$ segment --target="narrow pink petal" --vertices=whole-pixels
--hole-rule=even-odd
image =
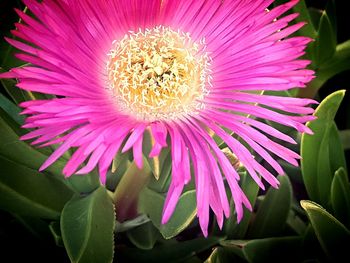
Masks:
[[[138,140],[134,143],[133,148],[133,154],[134,160],[136,164],[139,169],[142,169],[143,165],[143,158],[142,147],[143,135],[139,136]]]
[[[129,138],[125,144],[122,150],[122,154],[123,153],[129,150],[140,137],[143,133],[147,126],[146,125],[146,124],[141,123],[141,124],[137,126],[131,134]]]
[[[177,185],[171,184],[168,190],[167,196],[164,204],[163,208],[162,224],[166,224],[168,222],[176,207],[176,205],[178,201],[183,190],[184,185],[179,184]]]
[[[100,144],[97,149],[93,151],[93,152],[86,166],[83,167],[83,168],[76,172],[76,174],[86,174],[90,172],[95,168],[101,157],[105,151],[106,150],[106,146],[104,144]]]
[[[78,129],[71,133],[70,135],[64,143],[47,159],[39,169],[39,171],[42,171],[52,164],[54,162],[68,150],[72,145],[75,141],[76,141],[82,136],[89,132],[90,131],[86,128],[84,127],[79,129]]]

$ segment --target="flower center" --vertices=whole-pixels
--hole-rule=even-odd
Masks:
[[[208,85],[210,85],[210,58],[205,49],[205,45],[203,39],[199,43],[193,42],[188,33],[178,32],[166,27],[159,26],[152,29],[146,29],[145,31],[131,32],[118,42],[114,41],[112,50],[108,53],[109,59],[107,65],[108,85],[116,98],[121,110],[134,116],[139,119],[151,121],[158,120],[169,120],[176,119],[189,113],[193,114],[204,107],[202,100],[208,93]]]

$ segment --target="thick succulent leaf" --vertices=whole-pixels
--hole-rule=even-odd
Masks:
[[[350,226],[350,184],[348,178],[348,176],[343,166],[336,171],[332,182],[331,189],[331,201],[335,217],[348,227]]]
[[[299,15],[296,19],[297,22],[306,22],[307,24],[300,29],[298,30],[298,34],[302,35],[303,36],[307,36],[313,38],[315,38],[317,34],[314,24],[313,25],[312,20],[308,9],[304,0],[300,0],[298,4],[293,7],[293,12],[298,13]]]
[[[159,237],[159,233],[157,229],[151,222],[148,222],[144,224],[139,226],[132,229],[127,232],[127,235],[130,241],[138,248],[147,250],[148,249],[152,249],[156,242],[158,237]]]
[[[0,92],[0,108],[1,108],[14,120],[20,125],[22,125],[24,121],[24,117],[19,115],[20,111],[20,109],[12,102],[2,94]]]
[[[101,185],[97,171],[96,170],[96,169],[91,172],[91,173],[83,175],[73,175],[68,178],[65,179],[65,183],[75,191],[75,192],[85,194],[89,193],[95,190]]]
[[[337,45],[335,53],[331,59],[319,66],[317,70],[317,77],[309,84],[307,89],[300,89],[301,92],[309,90],[311,87],[313,90],[312,97],[317,93],[317,90],[323,86],[326,82],[328,80],[338,74],[342,72],[350,69],[350,39],[344,42]]]
[[[288,176],[278,176],[280,183],[279,189],[270,188],[267,193],[264,199],[259,207],[253,223],[251,227],[248,232],[248,236],[251,238],[256,238],[269,237],[281,234],[285,227],[289,212],[291,207],[292,197],[292,189],[290,181]]]
[[[183,262],[187,259],[191,258],[194,255],[203,251],[210,248],[220,242],[220,238],[214,237],[207,238],[199,238],[191,240],[187,240],[182,242],[177,243],[175,240],[169,241],[162,245],[156,246],[151,250],[143,250],[132,248],[121,248],[117,251],[118,255],[118,259],[122,262],[137,262],[141,263],[146,262],[162,263],[167,262]]]
[[[121,222],[116,221],[115,233],[116,232],[124,232],[130,230],[134,228],[142,225],[150,221],[150,220],[147,215],[143,214],[141,215],[140,215],[135,218]]]
[[[251,263],[268,262],[300,262],[300,253],[295,253],[301,249],[302,242],[302,238],[298,236],[288,236],[286,237],[279,237],[259,239],[249,240],[229,240],[223,241],[219,244],[229,249],[238,255],[242,257]]]
[[[337,41],[336,36],[336,32],[334,32],[334,28],[330,19],[326,11],[324,11],[320,19],[318,33],[318,35],[314,44],[315,52],[314,62],[317,66],[321,65],[331,59],[335,53],[336,49]]]
[[[191,190],[186,192],[182,194],[178,202],[175,210],[172,216],[169,221],[165,225],[161,224],[161,220],[162,216],[163,206],[165,199],[164,195],[158,193],[153,191],[146,187],[141,193],[139,204],[140,211],[148,215],[152,222],[160,231],[164,238],[169,239],[175,236],[181,232],[192,222],[195,217],[197,211],[196,208],[196,195],[195,190]]]
[[[307,125],[314,133],[313,135],[303,134],[301,142],[301,164],[304,183],[310,199],[322,204],[323,206],[328,207],[329,203],[330,189],[333,176],[335,171],[340,167],[346,167],[344,153],[339,136],[339,134],[334,122],[334,118],[341,102],[344,96],[345,90],[340,90],[326,97],[317,108],[314,115],[318,118],[311,122],[307,123]]]
[[[162,159],[161,157],[158,162],[162,164],[160,169],[161,169],[160,175],[158,179],[155,177],[150,178],[150,181],[148,185],[149,188],[159,193],[163,193],[167,192],[171,179],[172,160],[171,153],[170,155],[168,150],[166,154],[163,149]]]
[[[228,238],[233,239],[242,239],[245,237],[252,215],[252,214],[249,210],[245,209],[244,212],[243,218],[239,224],[237,224],[237,220],[234,211],[234,205],[231,205],[231,214],[230,218],[225,221],[224,227],[224,231]],[[251,204],[253,208],[254,207],[259,189],[259,187],[251,177],[245,171],[241,176],[240,185],[244,193],[245,193]]]
[[[66,204],[62,212],[61,219],[61,231],[64,245],[67,251],[69,257],[72,262],[82,262],[86,263],[90,262],[94,263],[99,262],[103,263],[108,262],[112,262],[114,247],[114,240],[113,236],[115,220],[114,207],[111,198],[109,197],[105,188],[101,186],[97,190],[86,196],[82,196],[76,195]]]
[[[342,262],[348,255],[348,244],[350,244],[350,231],[346,227],[319,205],[311,201],[304,200],[300,203],[306,212],[314,230],[319,241],[323,249],[329,258],[333,262]]]
[[[1,194],[0,203],[0,208],[5,210],[11,212],[21,215],[51,219],[55,219],[59,218],[61,210],[72,195],[72,191],[63,183],[54,176],[41,173],[17,163],[0,155],[1,172],[0,179],[0,190]]]
[[[37,151],[26,143],[20,140],[13,127],[16,125],[8,125],[4,118],[0,114],[0,128],[1,132],[0,141],[0,156],[1,156],[14,162],[25,166],[32,169],[37,170],[47,158],[47,156],[41,152]],[[53,174],[58,175],[58,178],[63,178],[61,174],[64,164],[59,160],[53,164],[49,167],[46,170]]]
[[[307,226],[305,223],[297,214],[293,209],[291,209],[288,216],[287,223],[288,227],[295,232],[295,233],[299,235],[303,235],[305,233]]]
[[[149,153],[150,153],[154,143],[154,139],[152,137],[149,131],[148,130],[144,133],[143,144],[143,152],[146,160],[148,164],[156,182],[162,177],[162,181],[166,181],[164,180],[168,179],[163,177],[169,177],[170,172],[164,171],[171,166],[167,160],[168,158],[169,160],[170,153],[170,149],[167,147],[162,149],[161,153],[157,156],[153,157],[149,157]],[[164,167],[164,165],[168,165],[169,167]],[[164,162],[167,161],[166,163]]]

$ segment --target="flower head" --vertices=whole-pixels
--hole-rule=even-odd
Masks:
[[[226,151],[220,149],[212,135],[220,137],[260,187],[265,188],[262,179],[274,187],[279,186],[276,177],[257,161],[245,145],[249,145],[258,154],[279,174],[284,173],[273,154],[296,166],[299,155],[272,140],[274,138],[291,143],[296,143],[293,139],[263,122],[263,119],[294,128],[300,132],[312,133],[303,123],[313,119],[309,114],[314,111],[307,105],[315,101],[274,95],[263,95],[261,91],[281,91],[303,86],[313,78],[313,71],[305,69],[310,61],[299,59],[310,39],[305,37],[287,37],[302,27],[303,23],[288,25],[298,14],[282,15],[299,1],[292,1],[267,11],[273,0],[118,0],[63,0],[49,1],[23,0],[35,18],[16,10],[24,23],[16,24],[17,29],[12,32],[20,40],[6,39],[9,43],[22,51],[17,57],[30,64],[0,75],[3,78],[13,77],[18,79],[18,87],[25,90],[57,95],[53,99],[28,101],[21,104],[27,117],[24,127],[34,129],[22,137],[23,141],[36,138],[31,144],[43,146],[59,144],[58,148],[39,169],[44,170],[72,147],[75,151],[63,170],[64,175],[85,174],[98,167],[102,184],[106,182],[106,175],[117,153],[132,150],[135,163],[141,168],[143,164],[142,142],[145,129],[150,131],[154,142],[149,157],[158,156],[164,147],[170,147],[172,159],[172,179],[163,210],[163,224],[168,221],[185,186],[190,180],[195,179],[197,199],[197,213],[203,233],[207,235],[210,207],[215,214],[221,228],[224,216],[229,217],[230,210],[225,188],[226,182],[231,190],[238,221],[242,218],[244,206],[251,210],[251,205],[238,184],[239,176]]]

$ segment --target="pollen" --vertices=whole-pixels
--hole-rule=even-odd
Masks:
[[[191,114],[197,113],[204,108],[203,98],[208,95],[211,84],[210,67],[211,59],[206,49],[204,38],[197,42],[192,41],[190,34],[173,30],[167,27],[158,26],[152,29],[140,30],[136,32],[131,31],[119,41],[114,41],[113,46],[108,55],[107,70],[108,86],[116,100],[120,110],[139,119],[150,121],[161,120],[173,120]]]

